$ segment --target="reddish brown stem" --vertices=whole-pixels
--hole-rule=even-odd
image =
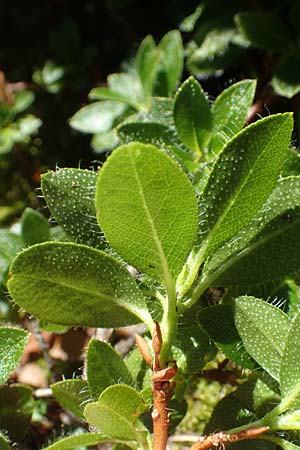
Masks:
[[[189,449],[192,450],[208,450],[215,447],[220,447],[224,448],[227,444],[238,441],[248,439],[254,439],[260,437],[264,433],[270,430],[270,427],[266,426],[259,427],[251,427],[237,433],[229,434],[225,432],[221,432],[209,435],[210,436],[204,436]]]
[[[168,436],[169,421],[168,402],[171,396],[170,387],[170,382],[154,382],[152,387],[153,399],[153,408],[152,412],[153,428],[154,446],[154,450],[165,450],[166,448]]]

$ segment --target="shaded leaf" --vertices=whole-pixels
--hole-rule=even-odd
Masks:
[[[22,215],[21,219],[22,233],[22,237],[26,245],[31,245],[49,240],[50,236],[49,226],[47,221],[43,215],[36,211],[30,208],[26,208]]]
[[[69,243],[59,243],[51,242],[33,246],[18,255],[11,268],[9,284],[9,291],[16,303],[40,319],[63,325],[80,326],[111,327],[123,326],[144,321],[151,327],[152,320],[146,306],[144,298],[130,274],[118,261],[103,252],[85,246]]]
[[[283,354],[287,335],[288,335],[291,323],[287,316],[281,310],[266,302],[252,297],[243,296],[236,299],[234,303],[235,311],[235,325],[242,339],[244,345],[249,354],[257,361],[259,365],[267,371],[275,380],[279,381],[281,359]]]
[[[8,440],[4,437],[2,433],[0,433],[0,450],[10,450],[11,448],[11,447]]]
[[[281,279],[296,272],[300,268],[299,253],[298,231],[300,227],[300,177],[289,177],[279,181],[265,205],[261,209],[243,230],[216,252],[207,263],[204,268],[203,278],[208,281],[209,277],[214,285],[231,286],[243,286],[258,285],[268,282]]]
[[[252,45],[261,48],[277,53],[286,49],[290,42],[289,37],[289,32],[280,18],[271,12],[257,11],[243,11],[235,16],[235,20],[240,32],[250,41]]]
[[[24,243],[20,236],[19,236],[8,229],[0,229],[0,283],[6,283],[7,275],[9,266],[12,260],[17,253],[24,247]]]
[[[102,443],[109,442],[116,442],[100,433],[84,433],[79,435],[69,436],[61,439],[44,448],[43,450],[72,450],[72,449],[76,450],[80,447],[85,446],[94,446]]]
[[[27,432],[30,424],[33,408],[32,389],[28,386],[16,384],[8,386],[6,385],[0,386],[0,429],[5,430],[10,440],[15,441],[21,440]]]
[[[16,367],[21,357],[28,339],[29,334],[25,331],[20,329],[8,327],[0,327],[0,384],[4,384],[10,375]]]
[[[291,98],[295,95],[300,92],[300,83],[299,79],[300,75],[300,46],[296,46],[285,52],[271,81],[271,84],[276,93],[287,98]]]
[[[204,38],[199,47],[194,42],[188,50],[187,67],[190,72],[198,76],[219,75],[223,73],[224,69],[234,62],[237,57],[243,52],[247,44],[235,28],[230,25],[217,26],[207,31]]]
[[[250,369],[255,368],[256,364],[255,363],[246,350],[235,326],[234,313],[234,308],[230,305],[221,304],[201,309],[198,316],[200,323],[205,330],[225,356],[237,364]]]
[[[104,246],[97,221],[94,201],[96,185],[96,181],[98,176],[97,172],[79,169],[61,169],[54,172],[49,172],[42,175],[41,186],[44,197],[51,212],[55,219],[64,229],[69,236],[76,242],[96,247],[100,247]]]
[[[54,396],[63,407],[71,411],[72,413],[81,418],[84,419],[83,410],[87,402],[91,401],[88,386],[86,381],[78,379],[71,379],[58,382],[50,386],[52,390]]]
[[[111,345],[104,342],[93,339],[89,342],[87,353],[86,367],[87,375],[87,379],[90,393],[94,399],[98,399],[99,395],[110,385],[123,383],[126,384],[131,385],[133,381],[125,363],[122,358]]]

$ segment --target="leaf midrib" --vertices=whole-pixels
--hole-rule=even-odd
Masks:
[[[254,163],[233,196],[230,199],[225,209],[218,219],[205,240],[205,245],[204,243],[205,248],[204,252],[207,253],[207,250],[211,244],[211,242],[216,234],[220,226],[225,219],[228,213],[244,188],[258,163],[278,134],[286,122],[287,119],[282,122],[282,124],[277,129],[275,134],[273,134],[271,138],[268,142],[263,151],[260,152]],[[240,135],[238,134],[232,139],[235,139]]]
[[[54,281],[44,277],[37,277],[30,275],[22,274],[22,278],[33,280],[40,282],[40,281],[44,281],[51,284],[55,284],[59,286],[68,288],[76,291],[82,294],[89,295],[93,295],[98,298],[103,299],[104,297],[107,302],[112,302],[123,308],[127,310],[132,314],[139,318],[143,321],[146,319],[139,314],[139,308],[137,308],[137,312],[134,308],[127,307],[130,305],[118,300],[116,297],[112,297],[106,294],[99,295],[99,292],[89,291],[84,289],[80,289],[72,285],[58,281]],[[12,275],[10,281],[12,281],[14,277],[16,277],[19,275]]]
[[[161,265],[165,282],[165,285],[168,293],[170,288],[170,284],[173,284],[172,276],[169,267],[167,259],[162,246],[153,220],[148,207],[147,201],[144,194],[143,187],[140,180],[136,167],[133,153],[129,152],[135,177],[138,187],[139,193],[146,216],[151,229],[153,240],[155,244]]]
[[[297,220],[291,223],[288,223],[284,226],[268,234],[263,238],[258,240],[252,244],[248,244],[236,254],[235,253],[231,259],[229,256],[229,260],[225,264],[221,262],[221,266],[214,272],[213,272],[211,276],[208,276],[209,283],[211,284],[215,279],[219,277],[225,272],[233,265],[241,259],[253,252],[257,248],[265,244],[272,239],[277,236],[281,234],[285,234],[287,230],[292,228],[297,225],[300,221]],[[252,238],[255,239],[256,235]],[[273,281],[271,280],[265,280],[268,281]],[[207,284],[208,281],[204,283]]]

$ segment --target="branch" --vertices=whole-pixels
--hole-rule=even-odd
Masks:
[[[270,430],[270,426],[254,426],[236,433],[230,434],[225,432],[221,432],[201,437],[189,450],[208,450],[212,448],[217,447],[225,448],[226,445],[230,443],[247,439],[253,439],[258,438],[264,433]]]

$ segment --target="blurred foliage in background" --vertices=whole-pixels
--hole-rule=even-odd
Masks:
[[[147,2],[132,0],[93,0],[74,2],[68,0],[30,1],[25,3],[14,0],[8,4],[0,18],[2,35],[0,54],[0,127],[0,223],[7,225],[15,217],[20,215],[25,206],[39,207],[33,189],[39,185],[40,174],[57,166],[89,167],[106,157],[98,154],[110,150],[118,143],[111,129],[133,113],[144,109],[143,101],[126,107],[108,99],[102,107],[103,91],[100,96],[96,86],[107,86],[111,90],[122,81],[126,90],[136,88],[132,83],[127,85],[128,77],[135,83],[133,64],[138,45],[150,33],[160,49],[164,46],[162,38],[169,30],[180,29],[185,49],[185,78],[190,72],[199,79],[204,89],[214,98],[228,85],[245,78],[258,78],[255,113],[265,114],[289,110],[296,111],[296,121],[299,108],[300,74],[300,56],[299,33],[300,8],[298,0],[257,0],[250,3],[244,0],[226,0],[226,9],[222,0],[193,1],[174,0]],[[105,120],[113,125],[102,128],[99,112],[105,110]],[[154,95],[170,95],[171,92],[156,91],[154,86]],[[121,78],[107,75],[122,71]],[[90,100],[97,100],[84,109]],[[93,115],[86,120],[86,112]]]
[[[42,2],[34,0],[23,2],[13,0],[5,6],[0,18],[1,39],[0,58],[0,98],[1,102],[0,115],[0,223],[8,225],[13,217],[20,215],[25,206],[38,207],[34,188],[39,186],[40,173],[59,166],[89,167],[95,156],[90,146],[90,141],[86,136],[71,129],[68,122],[71,116],[87,102],[87,95],[92,86],[104,84],[108,73],[120,71],[120,61],[130,61],[142,39],[151,32],[156,39],[175,26],[196,7],[197,1],[142,2],[137,0],[93,0],[74,2],[67,0],[50,0]]]

